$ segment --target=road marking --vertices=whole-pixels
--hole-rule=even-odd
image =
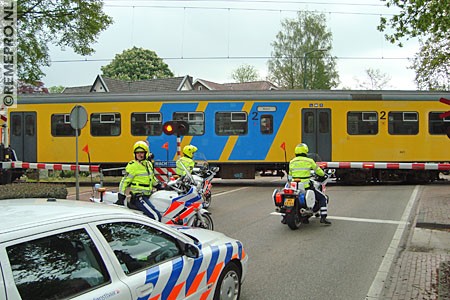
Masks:
[[[419,186],[417,185],[412,193],[401,219],[403,223],[398,225],[397,229],[391,242],[387,250],[383,260],[378,270],[374,280],[366,296],[366,300],[371,300],[380,299],[382,293],[390,270],[395,258],[396,258],[401,240],[404,233],[407,228],[408,220],[415,202],[416,202],[419,189]]]
[[[219,196],[234,192],[245,189],[247,189],[250,187],[243,187],[239,188],[227,191],[216,193],[211,196],[215,197],[213,196]]]
[[[391,224],[399,224],[397,225],[403,224],[401,225],[409,224],[409,222],[401,221],[390,220],[380,219],[373,219],[361,218],[345,217],[333,216],[329,216],[326,218],[331,219],[342,220],[360,222],[374,223]]]
[[[408,224],[410,223],[408,222],[391,220],[377,219],[358,218],[348,217],[331,216],[327,216],[328,219],[342,220],[349,221],[361,222],[372,223],[391,224],[403,225]],[[278,212],[271,212],[270,215],[282,216],[284,214],[282,214]]]

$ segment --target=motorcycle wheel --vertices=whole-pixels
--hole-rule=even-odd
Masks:
[[[193,227],[204,228],[204,229],[213,230],[214,227],[212,217],[208,214],[203,214],[202,216],[204,220],[203,224],[201,221],[201,220],[197,218],[197,216],[194,217],[196,218],[193,223]]]
[[[211,195],[208,195],[208,196],[204,198],[204,202],[202,203],[202,207],[206,209],[210,207],[211,203]]]
[[[240,295],[241,287],[241,273],[238,267],[235,263],[231,262],[226,265],[224,269],[219,278],[215,291],[214,295],[214,299],[221,300],[235,300],[239,299]]]
[[[301,219],[299,214],[297,213],[291,213],[287,215],[286,216],[286,223],[289,227],[291,230],[295,230],[299,228],[301,224]]]

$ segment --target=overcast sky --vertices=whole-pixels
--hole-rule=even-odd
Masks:
[[[403,49],[390,44],[376,28],[381,15],[390,17],[398,11],[394,8],[387,9],[380,0],[360,0],[351,2],[347,0],[283,1],[273,0],[251,1],[173,1],[169,0],[159,1],[136,0],[128,1],[106,0],[104,10],[115,21],[107,30],[101,33],[97,43],[93,46],[96,51],[92,56],[85,57],[74,54],[72,50],[51,47],[52,66],[43,70],[48,75],[42,79],[47,87],[59,85],[66,86],[91,85],[97,75],[101,73],[100,67],[109,63],[116,55],[134,46],[152,50],[167,63],[175,76],[191,75],[194,79],[203,79],[220,83],[233,82],[231,75],[234,70],[245,63],[256,67],[262,80],[266,79],[268,62],[272,51],[271,43],[276,40],[276,35],[281,29],[281,21],[286,18],[296,18],[296,12],[302,10],[314,11],[324,13],[327,19],[327,25],[333,35],[332,55],[337,57],[337,66],[341,83],[339,88],[358,88],[358,82],[368,81],[365,69],[377,69],[391,78],[388,89],[416,89],[414,82],[414,71],[407,68],[412,64],[407,58],[412,58],[419,48],[417,40],[405,41]]]

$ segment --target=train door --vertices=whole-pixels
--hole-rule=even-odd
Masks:
[[[17,160],[27,162],[37,162],[37,139],[36,112],[11,112],[10,117],[10,143],[11,147],[15,150],[17,156]]]
[[[316,160],[327,161],[331,161],[331,109],[314,109],[308,108],[306,109],[302,109],[302,141],[308,145],[309,149],[309,153],[317,153],[321,158],[313,157]]]

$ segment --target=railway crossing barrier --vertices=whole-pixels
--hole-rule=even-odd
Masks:
[[[76,164],[57,164],[39,163],[35,163],[15,161],[9,161],[7,162],[0,162],[0,168],[5,170],[10,169],[30,169],[43,170],[66,171],[76,171]],[[174,166],[163,166],[155,167],[155,176],[161,181],[165,181],[170,173],[175,175],[175,170]],[[125,169],[123,168],[106,169],[102,170],[99,165],[78,165],[79,171],[82,172],[98,173],[103,174],[103,172],[107,171]]]
[[[406,163],[384,162],[318,162],[317,164],[322,168],[347,170],[352,169],[392,170],[404,170],[431,171],[446,172],[450,171],[450,163]],[[60,164],[34,163],[15,161],[7,161],[5,162],[0,162],[0,172],[15,169],[19,169],[23,170],[28,169],[36,169],[60,171],[76,171],[76,164]],[[159,181],[166,181],[171,174],[176,174],[175,169],[175,162],[168,162],[154,161],[154,167],[155,175]],[[123,170],[126,168],[103,169],[98,165],[78,165],[79,171],[82,172],[99,173],[102,182],[105,171],[106,172],[116,170]]]
[[[340,169],[381,169],[404,170],[429,170],[446,171],[450,170],[450,163],[403,163],[381,162],[318,162],[318,164],[321,168]]]
[[[72,171],[76,171],[76,164],[56,164],[38,163],[34,163],[14,161],[8,162],[0,162],[1,169],[42,169],[51,170]],[[96,165],[79,165],[78,167],[79,171],[84,172],[100,173],[100,166]]]

